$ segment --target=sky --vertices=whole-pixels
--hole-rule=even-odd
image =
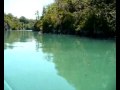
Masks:
[[[42,11],[43,7],[44,6],[48,5],[54,2],[54,0],[4,0],[4,11],[6,14],[11,13],[13,14],[11,15],[13,15],[19,18],[19,17],[23,16],[29,19],[35,19],[36,18],[35,13],[38,9],[40,17],[42,15]]]

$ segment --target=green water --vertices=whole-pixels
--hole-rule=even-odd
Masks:
[[[4,33],[4,90],[116,90],[116,48],[115,41],[113,40],[99,40],[91,39],[80,37],[68,35],[56,35],[48,34],[40,35],[36,32],[26,31],[8,31]]]

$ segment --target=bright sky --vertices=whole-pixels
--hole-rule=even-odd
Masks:
[[[6,14],[11,13],[15,16],[17,16],[19,18],[21,16],[25,16],[27,18],[31,19],[35,19],[36,18],[35,13],[38,9],[40,15],[42,15],[42,10],[44,5],[45,6],[54,2],[54,0],[4,0],[4,11]]]

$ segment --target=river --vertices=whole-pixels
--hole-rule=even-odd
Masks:
[[[5,31],[4,36],[4,90],[116,90],[116,44],[114,40],[94,39],[87,38],[70,35],[63,35],[45,34],[41,34],[41,35],[36,32],[28,31]]]

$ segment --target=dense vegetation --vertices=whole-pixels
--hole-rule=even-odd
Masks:
[[[40,31],[44,33],[48,33],[67,34],[73,34],[91,36],[101,36],[101,37],[115,36],[116,30],[116,1],[114,0],[55,0],[55,2],[43,8],[43,12],[41,17],[39,17],[39,13],[37,10],[36,15],[36,19],[37,21],[30,19],[28,19],[23,16],[22,16],[19,18],[15,17],[11,14],[4,14],[4,29],[19,30],[23,29],[28,30],[32,29],[32,30],[36,31]]]
[[[114,0],[55,0],[55,2],[43,8],[43,12],[41,17],[40,20],[37,21],[34,26],[34,30],[41,31],[44,33],[49,33],[66,34],[75,34],[79,35],[96,36],[115,36],[116,28],[116,1]]]
[[[24,18],[26,17],[22,16],[19,18],[15,17],[11,14],[10,13],[8,14],[4,14],[4,29],[7,30],[9,29],[14,30],[24,30],[22,29],[28,30],[33,29],[35,22],[35,20]]]

